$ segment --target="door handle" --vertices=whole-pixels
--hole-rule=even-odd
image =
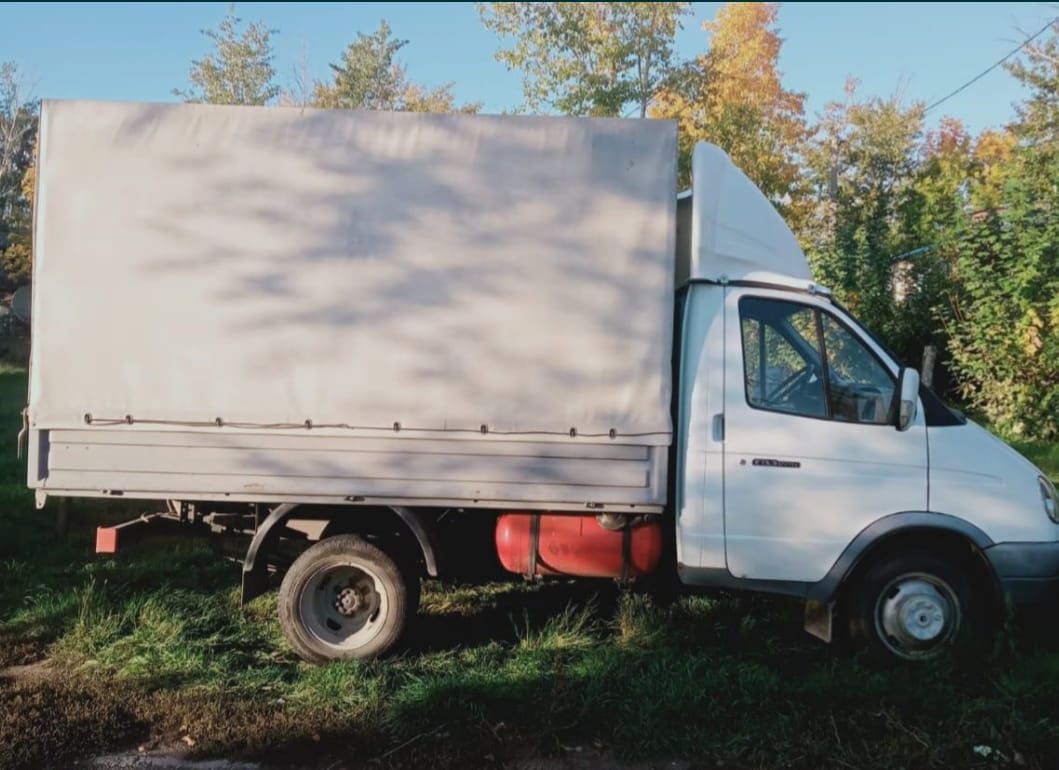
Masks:
[[[712,421],[712,436],[714,441],[719,442],[723,442],[725,438],[725,432],[724,413],[719,413],[714,415]]]

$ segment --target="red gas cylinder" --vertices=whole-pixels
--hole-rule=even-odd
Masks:
[[[497,520],[496,545],[499,558],[504,568],[511,572],[526,575],[571,575],[589,577],[635,577],[649,574],[656,568],[661,558],[663,544],[661,525],[657,522],[642,523],[627,529],[615,531],[603,528],[593,515],[575,515],[504,513]],[[531,561],[534,519],[539,519],[539,529],[536,564],[531,574]],[[626,552],[628,556],[627,570],[622,570]],[[629,540],[627,547],[623,542],[626,536]]]

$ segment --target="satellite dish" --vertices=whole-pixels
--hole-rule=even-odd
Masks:
[[[11,304],[11,310],[17,318],[25,323],[29,324],[31,316],[32,295],[31,286],[27,285],[18,288],[13,294]]]

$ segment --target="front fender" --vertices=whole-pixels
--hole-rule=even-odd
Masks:
[[[944,532],[961,536],[972,543],[982,552],[994,544],[993,540],[979,528],[962,518],[948,514],[919,511],[907,511],[889,515],[875,521],[860,532],[843,551],[824,578],[809,585],[806,594],[807,600],[826,604],[832,602],[845,579],[875,545],[897,534],[918,531]]]

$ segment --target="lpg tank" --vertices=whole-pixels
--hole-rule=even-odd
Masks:
[[[657,522],[644,522],[618,530],[603,528],[594,515],[577,515],[505,513],[498,518],[496,530],[496,546],[501,565],[510,572],[526,575],[565,575],[589,577],[640,577],[651,573],[660,563],[663,546],[661,525]]]

